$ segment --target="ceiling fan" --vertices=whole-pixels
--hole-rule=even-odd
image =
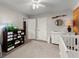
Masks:
[[[47,7],[43,4],[41,4],[42,0],[32,0],[32,6],[33,10],[38,9],[40,7]]]

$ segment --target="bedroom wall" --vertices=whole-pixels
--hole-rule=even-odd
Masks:
[[[48,18],[48,25],[49,31],[62,32],[67,32],[67,28],[66,30],[67,26],[67,21],[71,21],[72,23],[72,18],[69,16],[64,16],[66,17],[62,17],[55,19],[50,18],[52,17]],[[55,24],[57,19],[59,19],[63,20],[63,25],[62,26],[58,26]],[[72,25],[72,24],[71,23],[71,25]]]
[[[59,18],[62,19],[64,23],[63,24],[63,25],[58,27],[57,25],[56,27],[55,21],[58,19],[52,19],[52,16],[46,16],[42,17],[38,18],[40,17],[32,19],[27,19],[28,35],[28,39],[35,39],[39,40],[48,41],[49,37],[51,31],[56,32],[54,31],[59,32],[67,32],[67,27],[66,23],[67,21],[71,21],[72,23],[72,19],[73,20],[71,15],[68,15],[64,17]],[[37,24],[38,28],[37,26],[37,31],[36,30],[36,26],[35,28],[36,24],[36,19],[38,23]],[[37,39],[36,35],[37,36],[39,37]],[[37,32],[37,34],[35,33]],[[72,24],[71,23],[71,25],[72,25]],[[47,36],[48,36],[48,37],[47,38]]]
[[[23,28],[23,22],[22,24],[23,20],[23,16],[24,18],[25,16],[7,7],[0,5],[0,42],[2,42],[2,28],[7,24],[12,24],[19,28]]]

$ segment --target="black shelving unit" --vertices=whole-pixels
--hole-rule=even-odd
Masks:
[[[3,33],[3,40],[2,49],[3,51],[8,52],[13,49],[23,44],[24,44],[24,30],[17,29],[19,30],[10,31],[4,30]]]
[[[19,30],[17,31],[17,37],[16,37],[17,39],[14,40],[15,41],[14,44],[15,44],[15,49],[17,47],[24,43],[24,30]],[[14,38],[15,38],[15,37]]]

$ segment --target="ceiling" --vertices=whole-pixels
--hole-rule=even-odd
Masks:
[[[76,1],[74,0],[41,0],[41,4],[43,4],[47,7],[40,7],[39,9],[33,10],[32,7],[31,2],[32,4],[32,0],[0,0],[0,4],[2,4],[6,6],[16,10],[16,11],[20,11],[19,12],[29,16],[33,16],[31,17],[35,16],[38,16],[51,14],[62,13],[67,13],[71,12],[74,6],[77,2],[77,0]],[[75,2],[74,3],[74,1],[75,1]]]

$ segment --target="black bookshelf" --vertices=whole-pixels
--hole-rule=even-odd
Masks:
[[[13,37],[18,39],[13,40],[16,42],[14,42],[15,48],[21,45],[22,44],[24,44],[24,30],[18,30],[17,33],[17,37]]]
[[[2,50],[6,52],[8,52],[21,45],[24,44],[24,30],[19,29],[11,31],[3,30],[3,39]]]

